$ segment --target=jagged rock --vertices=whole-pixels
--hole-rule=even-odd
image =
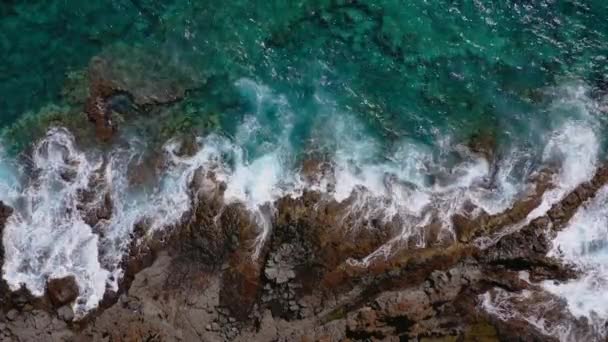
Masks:
[[[517,202],[510,208],[503,212],[494,215],[490,215],[484,212],[474,217],[467,215],[459,214],[453,215],[452,219],[453,225],[457,238],[460,242],[467,243],[478,237],[486,235],[490,235],[503,228],[521,221],[541,203],[544,193],[552,187],[548,171],[539,172],[535,180],[535,185],[531,191],[521,200]]]
[[[49,280],[47,284],[47,292],[49,297],[51,301],[55,306],[59,307],[72,302],[78,297],[79,293],[79,289],[76,281],[74,276],[67,276],[62,278],[57,278]]]

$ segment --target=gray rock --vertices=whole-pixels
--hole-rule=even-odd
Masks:
[[[57,310],[57,314],[60,319],[64,321],[69,322],[73,320],[74,318],[74,314],[73,310],[71,306],[65,305],[63,306]]]
[[[50,315],[43,311],[36,311],[33,316],[34,320],[34,326],[36,330],[40,331],[50,326],[52,321]]]

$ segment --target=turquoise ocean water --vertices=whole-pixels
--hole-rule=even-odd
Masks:
[[[88,270],[68,266],[56,272],[77,274],[84,292],[79,308],[82,313],[96,306],[107,285],[111,287],[120,275],[117,263],[125,247],[115,241],[127,235],[137,218],[152,215],[152,206],[166,206],[166,221],[188,202],[181,188],[195,167],[225,160],[223,176],[229,185],[226,200],[246,202],[252,212],[281,195],[298,193],[304,186],[299,177],[299,162],[312,152],[328,156],[336,165],[338,179],[331,190],[315,185],[342,201],[358,187],[366,188],[372,198],[385,198],[387,216],[405,212],[415,222],[404,228],[404,236],[416,231],[430,205],[446,219],[467,200],[492,213],[506,208],[527,189],[529,176],[546,167],[555,169],[557,189],[545,198],[547,205],[592,175],[604,158],[605,126],[608,106],[608,2],[600,0],[490,1],[438,1],[360,0],[260,1],[114,0],[101,2],[68,0],[10,1],[0,3],[0,147],[0,198],[11,203],[26,203],[19,219],[3,236],[8,258],[2,273],[13,287],[24,282],[36,294],[59,261],[74,258],[74,265],[88,265]],[[67,98],[65,88],[83,77],[91,57],[114,48],[117,58],[136,59],[140,51],[198,80],[198,85],[188,91],[183,103],[161,118],[128,119],[121,123],[121,133],[131,140],[129,147],[107,146],[103,148],[78,146],[69,131],[48,130],[48,112],[79,111],[83,104]],[[120,217],[111,222],[114,240],[98,239],[79,218],[61,216],[56,223],[47,218],[75,204],[68,199],[97,168],[96,157],[107,152],[117,161],[112,173]],[[154,187],[143,190],[126,186],[121,162],[146,153],[146,148],[161,149],[176,159]],[[188,161],[174,154],[173,138],[185,134],[196,135],[202,150]],[[42,186],[29,184],[19,154],[33,147],[32,163],[46,172]],[[577,303],[575,286],[584,287],[587,299],[602,291],[587,282],[551,289]],[[57,177],[67,157],[80,162],[74,171],[82,181],[66,184]],[[580,224],[569,231],[580,239],[578,246],[603,235],[608,227],[601,223],[586,234]],[[35,234],[54,234],[69,247],[55,248],[45,239],[35,242],[23,238],[16,228]],[[569,257],[597,270],[599,261],[572,245]],[[479,136],[494,153],[481,156],[469,147]],[[583,303],[575,312],[584,316],[593,310]],[[262,233],[272,229],[259,212]],[[25,254],[31,246],[48,260]],[[75,230],[83,232],[81,238],[67,238]],[[74,125],[80,125],[81,119],[63,117]],[[386,185],[396,180],[404,189]],[[598,297],[608,304],[606,293]],[[59,234],[51,227],[63,226]]]

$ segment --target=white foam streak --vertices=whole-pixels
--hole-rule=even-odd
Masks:
[[[516,320],[523,321],[529,324],[542,334],[548,336],[552,336],[562,341],[579,341],[581,336],[577,336],[573,330],[573,322],[554,322],[548,319],[555,310],[560,311],[559,303],[552,299],[546,299],[538,297],[538,293],[528,290],[524,290],[519,293],[511,293],[499,288],[496,288],[480,296],[480,304],[484,311],[504,321],[511,321]]]
[[[554,176],[553,183],[556,187],[544,194],[542,204],[528,215],[526,223],[545,214],[551,207],[579,185],[592,177],[597,167],[600,145],[600,141],[596,131],[598,124],[594,114],[597,109],[597,104],[586,96],[586,88],[581,85],[565,87],[561,98],[553,103],[554,111],[567,111],[570,118],[560,125],[549,138],[543,153],[543,164],[557,165],[559,172]]]
[[[433,152],[434,148],[405,139],[396,144],[394,152],[388,155],[382,151],[377,143],[363,133],[361,128],[354,119],[347,114],[334,115],[331,134],[336,147],[333,159],[335,171],[335,190],[325,189],[339,202],[351,199],[353,194],[357,194],[351,210],[353,216],[363,219],[380,216],[387,222],[399,217],[403,223],[401,240],[413,235],[418,236],[422,247],[423,232],[430,222],[429,212],[435,213],[437,219],[442,223],[444,234],[453,235],[451,216],[460,211],[467,202],[471,202],[491,213],[511,205],[519,190],[504,173],[496,180],[495,189],[488,189],[487,184],[490,177],[490,165],[484,158],[471,154],[464,146],[446,147],[454,144],[444,137],[445,155],[436,156]],[[462,160],[450,167],[446,160],[450,152],[457,153]],[[502,188],[511,190],[501,193]],[[384,159],[377,159],[384,154]]]

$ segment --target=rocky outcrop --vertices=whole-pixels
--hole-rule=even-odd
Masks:
[[[318,192],[306,191],[299,198],[285,197],[275,203],[275,210],[261,213],[271,220],[273,228],[262,247],[258,245],[259,219],[240,204],[224,204],[225,185],[216,181],[214,174],[200,170],[191,181],[192,208],[181,224],[162,237],[163,243],[154,238],[144,239],[145,226],[140,227],[142,244],[134,247],[127,265],[127,278],[119,293],[88,320],[75,322],[67,304],[79,293],[69,279],[49,282],[49,299],[53,307],[33,306],[27,296],[4,315],[6,336],[30,336],[27,328],[50,333],[50,341],[65,337],[77,341],[132,341],[147,340],[170,341],[339,341],[448,340],[527,341],[552,340],[523,317],[505,320],[487,314],[480,308],[482,296],[513,295],[535,293],[536,302],[515,301],[518,310],[525,311],[548,301],[556,300],[534,283],[543,280],[565,281],[577,275],[575,271],[547,257],[554,234],[566,224],[580,205],[592,197],[608,180],[608,169],[600,168],[593,179],[574,190],[542,216],[514,230],[512,224],[523,220],[538,204],[543,192],[551,187],[549,182],[540,182],[529,196],[504,213],[477,217],[464,217],[456,241],[420,246],[396,237],[398,223],[371,217],[364,222],[349,215],[349,201],[338,203]],[[579,336],[596,336],[584,322],[569,316],[558,306],[545,317],[570,322]],[[479,244],[476,239],[492,235],[494,243]]]
[[[79,289],[75,279],[73,276],[69,276],[61,278],[50,279],[47,284],[47,289],[48,295],[51,301],[55,306],[60,307],[64,305],[73,302],[77,298],[79,293]]]

